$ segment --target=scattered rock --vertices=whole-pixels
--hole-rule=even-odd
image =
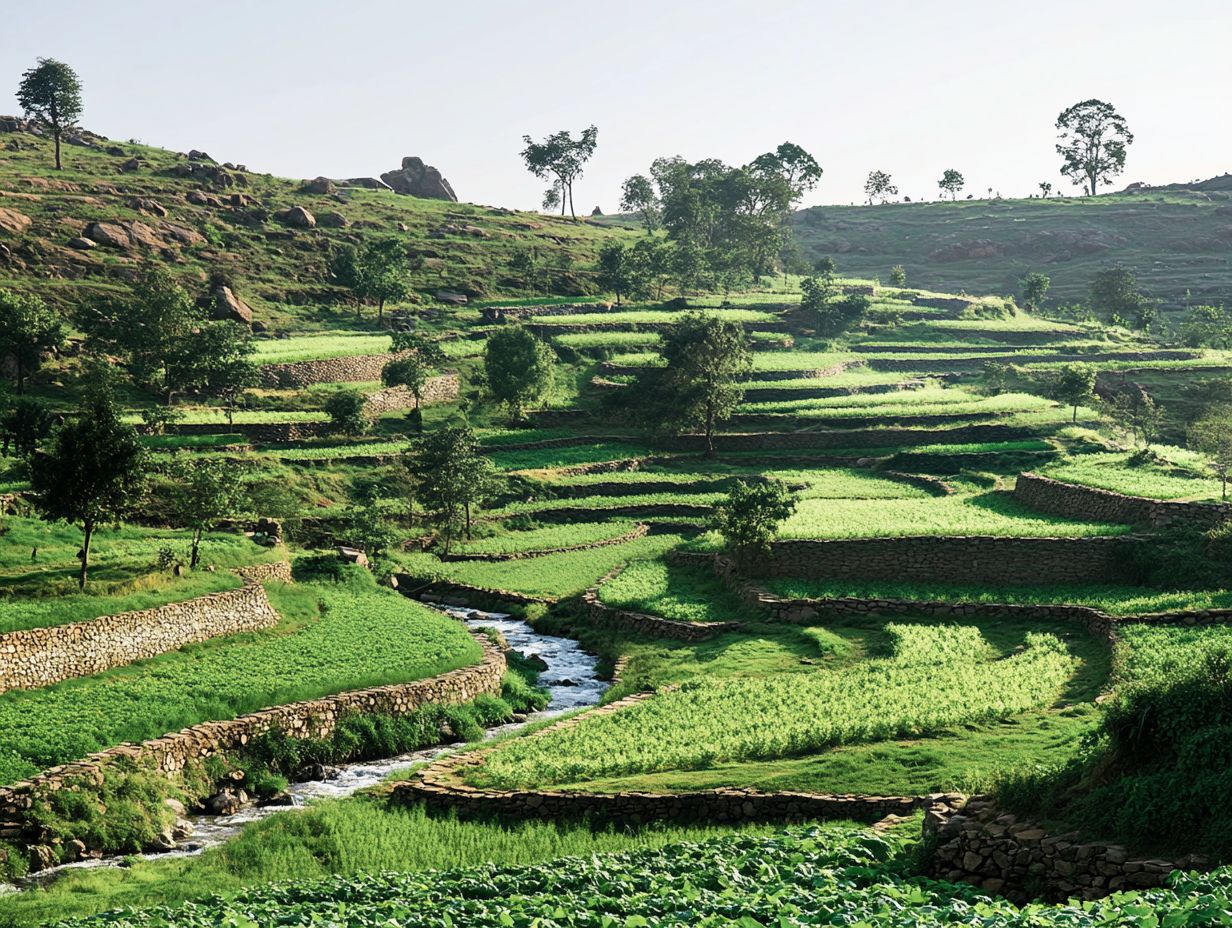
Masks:
[[[234,814],[242,809],[249,801],[247,793],[242,789],[225,788],[205,801],[204,808],[208,814],[222,816]]]
[[[110,247],[125,249],[131,247],[131,241],[127,231],[121,226],[116,224],[103,222],[94,222],[87,225],[83,235],[99,244]]]
[[[337,549],[338,556],[345,561],[355,564],[362,567],[367,567],[369,562],[365,553],[357,549],[345,546],[339,546]]]
[[[388,190],[392,189],[389,184],[375,177],[359,177],[342,180],[338,182],[341,186],[349,186],[370,189],[375,189]]]
[[[458,198],[450,185],[437,168],[427,165],[418,157],[409,156],[403,158],[400,169],[383,173],[380,179],[397,193],[424,198],[439,199],[457,202]]]
[[[137,171],[143,166],[143,161],[139,158],[134,156],[129,158],[120,164],[119,169],[122,173],[133,173]]]
[[[166,852],[176,849],[177,843],[169,826],[157,834],[146,846],[146,850],[157,853],[160,852]]]
[[[54,849],[47,845],[39,844],[29,848],[29,870],[35,872],[45,870],[56,865],[57,859]]]
[[[301,206],[297,206],[275,213],[277,219],[287,225],[299,228],[314,228],[316,224],[316,219],[310,211]]]
[[[441,289],[434,292],[434,297],[438,300],[453,305],[464,305],[468,303],[468,299],[467,295],[459,292]]]
[[[68,247],[83,251],[87,251],[97,247],[97,243],[87,238],[78,236],[73,238],[68,241]]]
[[[201,150],[191,149],[187,156],[190,161],[204,162],[213,164],[217,162],[207,153]]]
[[[346,228],[349,224],[348,220],[339,212],[332,211],[323,214],[318,220],[318,224],[323,227],[330,228]]]
[[[0,208],[0,231],[15,235],[20,234],[27,230],[32,223],[32,219],[28,216],[15,210],[7,208]]]
[[[80,860],[86,857],[88,853],[87,848],[84,842],[78,839],[71,839],[64,844],[64,859],[69,862]]]
[[[149,198],[131,198],[128,202],[129,207],[143,213],[161,218],[165,218],[169,215],[168,210],[157,201]]]
[[[334,195],[337,191],[337,186],[333,180],[319,175],[315,179],[305,182],[301,188],[301,192],[313,194],[326,195]]]

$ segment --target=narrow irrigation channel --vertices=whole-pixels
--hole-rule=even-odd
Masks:
[[[379,783],[387,777],[443,755],[455,746],[438,746],[382,760],[358,762],[332,768],[326,778],[306,780],[290,784],[280,802],[249,806],[229,816],[189,815],[194,834],[174,850],[78,861],[27,875],[19,886],[45,885],[68,870],[123,865],[132,858],[154,860],[197,855],[232,838],[251,822],[306,806],[312,800],[344,798]],[[502,634],[511,649],[531,658],[537,657],[547,666],[540,674],[538,683],[549,691],[550,700],[546,708],[523,719],[487,731],[490,739],[544,718],[597,704],[609,684],[597,676],[597,659],[584,651],[574,639],[536,633],[529,623],[504,614],[430,603],[433,607],[466,623],[470,628],[493,628]]]

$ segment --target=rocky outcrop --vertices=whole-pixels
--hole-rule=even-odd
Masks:
[[[251,307],[234,293],[229,287],[224,285],[216,288],[210,296],[210,316],[216,320],[230,320],[246,325],[251,325],[253,320],[253,313]]]
[[[437,168],[426,164],[418,157],[409,156],[403,158],[400,169],[381,174],[381,180],[397,193],[424,198],[457,201],[457,196],[448,182]]]
[[[275,213],[275,218],[283,224],[296,228],[310,229],[316,226],[316,219],[310,211],[300,205]]]
[[[32,221],[30,217],[14,209],[0,207],[0,232],[12,235],[18,235],[24,232],[31,226]]]

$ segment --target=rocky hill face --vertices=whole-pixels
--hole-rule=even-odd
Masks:
[[[810,259],[833,255],[843,272],[886,279],[892,265],[904,265],[911,285],[949,291],[964,288],[971,292],[1015,293],[1022,273],[1041,271],[1052,277],[1052,297],[1068,301],[1084,298],[1092,276],[1102,268],[1119,264],[1134,270],[1141,284],[1167,307],[1178,308],[1189,302],[1232,303],[1232,178],[1225,177],[1194,184],[1157,187],[1134,185],[1121,193],[1088,198],[965,201],[846,207],[825,206],[799,211],[794,221],[802,253]]]
[[[374,178],[291,180],[251,171],[243,163],[217,160],[199,149],[183,153],[106,139],[81,129],[66,139],[64,172],[52,169],[51,141],[24,120],[0,116],[0,282],[35,290],[61,306],[134,278],[148,262],[162,263],[191,284],[221,270],[257,321],[276,325],[287,313],[304,315],[302,308],[343,302],[346,295],[329,280],[327,259],[336,246],[379,233],[404,236],[409,254],[423,260],[412,281],[425,295],[443,289],[478,298],[495,295],[581,294],[592,291],[588,270],[602,241],[613,236],[632,237],[635,233],[540,215],[459,203],[441,173],[416,158],[405,158],[393,185]],[[515,255],[532,252],[543,271],[530,281],[513,270]]]

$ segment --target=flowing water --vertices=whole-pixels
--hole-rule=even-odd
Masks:
[[[550,700],[545,710],[486,732],[489,738],[518,729],[532,721],[597,704],[608,684],[596,675],[597,658],[583,651],[576,640],[537,633],[528,623],[502,613],[488,613],[465,608],[431,604],[437,609],[466,623],[471,628],[494,628],[504,636],[511,649],[530,657],[539,657],[547,666],[539,675],[539,685],[549,690]],[[331,770],[328,779],[308,780],[290,784],[282,803],[249,806],[230,816],[190,815],[195,833],[174,850],[134,855],[147,860],[192,856],[233,838],[249,823],[301,807],[314,800],[343,798],[381,782],[384,778],[438,757],[454,748],[450,746],[438,746],[388,759],[347,764]],[[65,864],[29,875],[23,881],[23,885],[44,884],[67,870],[122,865],[128,858],[111,857]]]

